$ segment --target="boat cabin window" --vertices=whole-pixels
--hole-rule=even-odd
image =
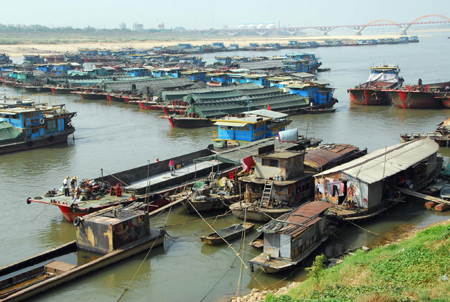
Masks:
[[[57,131],[58,129],[56,124],[56,120],[48,120],[47,123],[47,133],[52,133]]]
[[[237,131],[235,130],[242,131],[249,131],[250,129],[250,125],[248,124],[242,127],[230,126],[225,126],[221,125],[220,128],[222,130],[233,130]]]
[[[275,159],[263,159],[262,161],[262,165],[264,166],[279,167],[279,160]]]
[[[5,114],[0,114],[0,117],[3,118],[16,119],[20,119],[19,114],[13,114],[3,113]]]

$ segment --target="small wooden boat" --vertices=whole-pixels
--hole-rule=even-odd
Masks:
[[[247,233],[253,230],[255,225],[252,223],[243,223],[239,224],[235,224],[231,226],[217,231],[206,236],[201,236],[201,242],[213,245],[225,243],[224,239],[228,241],[238,238],[242,235],[243,232]]]
[[[319,68],[318,67],[317,72],[326,72],[331,70],[331,68]]]

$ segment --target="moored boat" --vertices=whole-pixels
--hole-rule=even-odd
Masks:
[[[192,187],[192,191],[182,202],[182,204],[186,209],[188,213],[205,212],[203,211],[219,210],[226,209],[233,203],[239,200],[242,196],[238,194],[234,194],[235,188],[234,180],[226,177],[222,177],[218,179],[208,177],[207,179],[195,182]],[[234,175],[234,171],[229,173]]]
[[[193,185],[196,180],[204,178],[216,170],[228,173],[232,164],[218,163],[214,161],[205,161],[201,163],[192,163],[196,158],[213,154],[211,150],[205,149],[189,153],[173,158],[176,168],[174,173],[170,172],[168,168],[169,159],[149,164],[109,175],[101,175],[94,179],[87,180],[82,188],[80,181],[80,196],[73,197],[73,192],[66,196],[58,190],[51,190],[40,196],[27,199],[27,203],[39,203],[58,207],[66,220],[73,221],[77,218],[105,208],[117,205],[143,202],[148,204],[148,212],[155,213],[161,209],[181,201],[183,197],[177,198],[175,194]]]
[[[402,143],[422,138],[427,137],[439,144],[439,146],[444,146],[448,147],[450,144],[450,118],[447,118],[444,122],[440,123],[437,129],[432,132],[424,133],[418,132],[414,132],[410,134],[402,134],[400,135],[401,141]]]
[[[362,157],[314,175],[316,179],[316,200],[326,201],[334,206],[328,210],[328,215],[333,216],[341,220],[358,220],[372,218],[405,199],[401,190],[405,188],[416,191],[428,186],[438,176],[442,169],[442,158],[437,156],[439,146],[429,138],[424,138],[384,148],[370,153]]]
[[[246,223],[235,224],[233,225],[217,231],[205,236],[201,236],[201,241],[206,244],[215,245],[225,243],[237,238],[241,237],[243,233],[247,233],[251,232],[254,228],[255,224],[246,222]]]
[[[158,229],[150,228],[150,220],[145,212],[122,209],[116,209],[100,214],[96,213],[90,217],[86,217],[76,228],[76,240],[67,243],[21,261],[0,268],[0,276],[7,276],[0,283],[0,301],[16,301],[27,300],[40,293],[80,277],[137,254],[154,248],[163,244],[166,232]],[[70,263],[61,262],[61,257]]]
[[[77,113],[67,111],[64,104],[59,105],[35,104],[25,107],[18,107],[23,105],[18,103],[16,106],[0,109],[0,154],[8,153],[27,150],[66,142],[69,135],[74,133],[75,129],[71,123],[72,119]]]
[[[48,87],[44,86],[34,86],[26,85],[22,87],[28,92],[32,92],[34,93],[41,92],[49,92],[52,90]]]
[[[393,104],[397,107],[407,109],[428,109],[443,108],[444,106],[442,101],[440,98],[436,97],[436,93],[428,90],[427,86],[423,86],[419,88],[412,88],[406,87],[406,89],[390,90],[385,90],[391,95]]]
[[[298,208],[262,226],[257,230],[264,233],[264,248],[263,253],[249,261],[252,272],[255,265],[262,269],[265,273],[277,273],[295,266],[316,250],[320,245],[328,239],[332,232],[332,225],[326,215],[326,210],[333,206],[323,201],[315,201],[304,204]]]
[[[346,90],[350,96],[350,102],[359,105],[390,105],[392,102],[392,98],[390,94],[382,89],[397,89],[401,87],[403,82],[403,78],[399,77],[400,68],[396,65],[381,65],[381,66],[370,67],[371,72],[367,82],[351,89]]]

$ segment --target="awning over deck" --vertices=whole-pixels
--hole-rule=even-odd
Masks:
[[[389,177],[407,169],[434,154],[439,150],[439,145],[429,138],[425,138],[405,143],[395,145],[372,152],[362,157],[347,163],[325,171],[313,176],[320,177],[335,173],[344,173],[360,180],[368,184],[374,183],[383,179]]]
[[[215,122],[214,125],[226,126],[237,127],[244,127],[249,124],[248,123],[232,122],[227,121],[221,122],[217,121],[219,122]]]
[[[275,149],[277,150],[281,149],[286,150],[298,145],[294,143],[287,143],[281,144],[277,142],[274,138],[267,138],[242,146],[231,149],[220,153],[214,154],[204,157],[194,159],[194,162],[200,162],[213,160],[217,160],[221,162],[234,164],[241,165],[241,160],[249,156],[258,155],[258,150],[260,148],[275,144]]]

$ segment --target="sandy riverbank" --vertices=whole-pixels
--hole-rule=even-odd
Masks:
[[[25,54],[38,54],[42,55],[69,52],[77,52],[78,48],[96,48],[119,49],[125,47],[132,47],[142,49],[149,49],[158,46],[168,46],[175,45],[180,42],[189,43],[195,45],[210,44],[219,40],[217,38],[212,39],[205,36],[205,39],[188,40],[186,39],[178,39],[170,42],[157,40],[140,42],[136,41],[128,42],[94,43],[75,43],[53,44],[52,45],[42,44],[0,45],[0,53],[4,53],[14,57],[21,56]],[[251,43],[274,43],[287,44],[290,40],[305,41],[336,40],[374,39],[387,38],[395,38],[400,36],[395,32],[383,35],[364,35],[358,36],[354,35],[306,36],[280,37],[224,37],[220,39],[227,47],[230,43],[236,43],[242,46],[247,46]],[[417,35],[420,37],[430,36],[445,32],[450,32],[450,30],[435,30],[425,31],[420,31],[414,32],[410,35]]]

